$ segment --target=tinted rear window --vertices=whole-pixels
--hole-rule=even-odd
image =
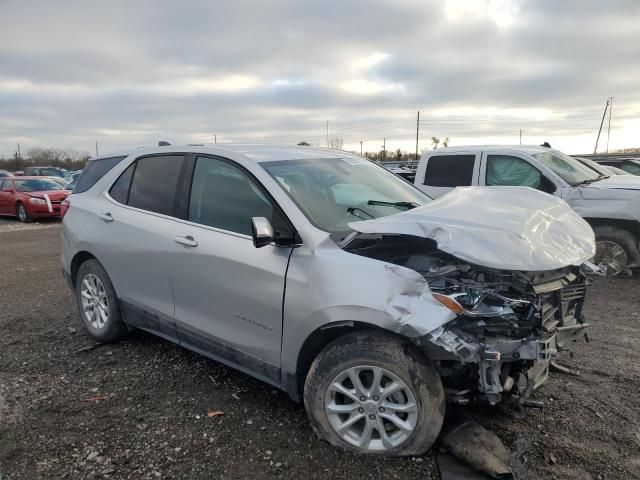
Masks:
[[[128,202],[130,206],[166,215],[172,215],[175,194],[184,157],[175,155],[145,157],[138,160],[133,176],[129,193]]]
[[[77,181],[76,185],[73,190],[73,193],[81,193],[86,191],[92,187],[108,172],[125,158],[125,156],[120,156],[118,157],[113,157],[94,160],[89,161],[81,175]]]
[[[429,158],[424,179],[424,185],[439,187],[446,187],[469,186],[472,184],[473,173],[475,161],[475,155],[442,155]]]

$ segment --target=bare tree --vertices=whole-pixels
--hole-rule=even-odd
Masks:
[[[442,141],[442,145],[444,149],[445,148],[448,147],[449,143],[449,137],[445,137]]]
[[[434,149],[437,149],[440,143],[440,138],[434,136],[432,137],[431,138],[431,144],[432,144]]]
[[[329,142],[329,147],[335,149],[339,150],[343,150],[344,144],[344,139],[340,137],[333,137]]]

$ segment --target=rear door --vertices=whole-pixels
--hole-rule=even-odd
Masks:
[[[114,284],[118,297],[122,300],[127,321],[137,327],[148,329],[175,339],[174,307],[171,277],[174,270],[179,267],[182,250],[176,240],[178,223],[176,217],[176,197],[186,159],[183,154],[164,154],[140,157],[126,168],[109,190],[101,209],[95,212],[96,216],[94,238],[102,261]]]
[[[267,382],[280,383],[279,373],[282,329],[282,311],[286,269],[292,248],[270,245],[260,248],[254,248],[251,235],[251,217],[267,217],[276,227],[286,220],[268,193],[250,173],[237,163],[220,157],[198,156],[194,161],[192,179],[187,190],[188,196],[182,203],[186,206],[185,221],[178,226],[177,235],[182,242],[180,266],[173,271],[173,284],[176,308],[175,313],[178,334],[181,343],[219,360],[250,372]]]
[[[424,160],[421,160],[416,176],[415,185],[426,193],[434,198],[440,197],[459,186],[470,186],[478,184],[480,154],[471,152],[458,153],[450,152],[441,154],[437,153],[433,153]]]

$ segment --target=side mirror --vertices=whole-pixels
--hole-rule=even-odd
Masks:
[[[267,218],[263,217],[252,217],[251,221],[252,223],[252,237],[253,243],[256,248],[260,248],[266,246],[274,241],[274,233],[273,228],[270,222]]]

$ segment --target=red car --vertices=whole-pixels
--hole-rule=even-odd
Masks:
[[[71,191],[65,189],[54,181],[45,177],[29,176],[13,177],[0,178],[0,215],[16,216],[21,222],[29,222],[37,218],[52,217],[61,217],[62,202],[70,195]]]

